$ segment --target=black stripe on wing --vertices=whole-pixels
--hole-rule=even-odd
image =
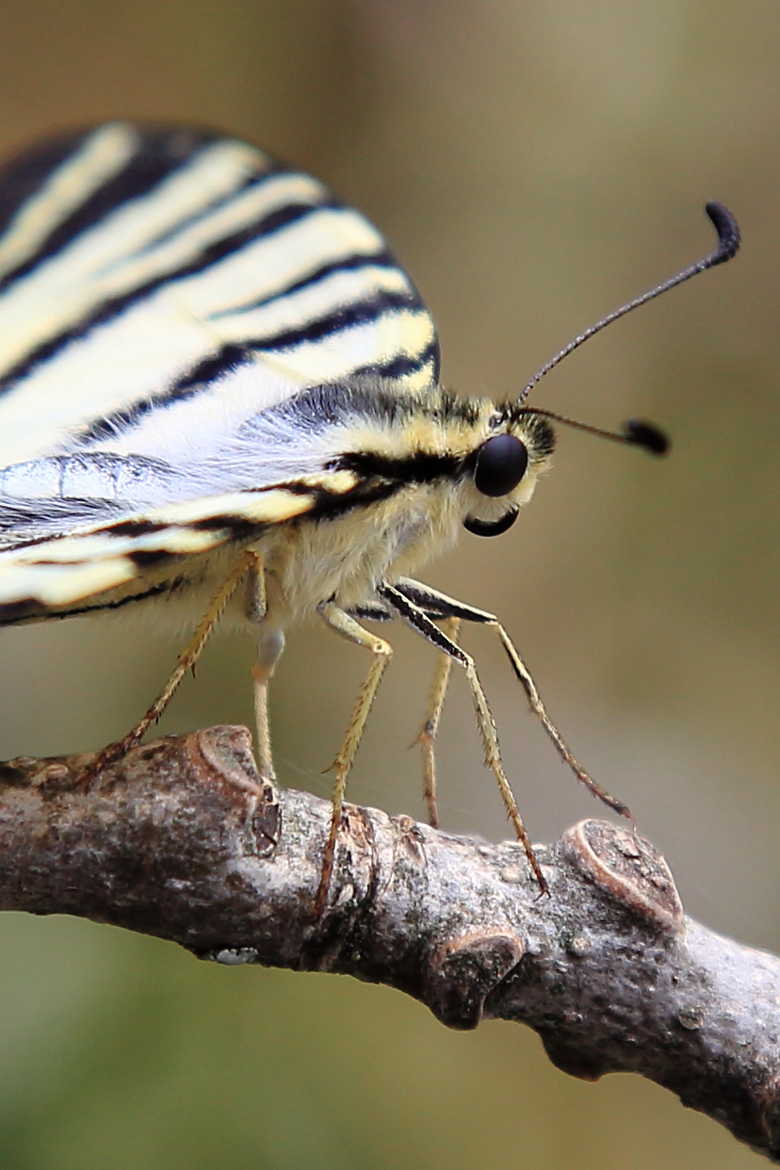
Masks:
[[[356,378],[365,377],[374,377],[388,379],[399,379],[419,372],[427,366],[431,365],[432,383],[438,383],[440,372],[440,351],[438,343],[435,339],[418,354],[414,356],[403,354],[395,356],[385,362],[368,364],[356,369],[351,376]]]
[[[19,152],[0,167],[0,234],[4,233],[14,217],[22,206],[44,186],[53,172],[63,163],[86,136],[85,131],[61,136]]]
[[[200,393],[204,387],[211,385],[243,365],[251,365],[255,360],[254,354],[246,346],[230,343],[201,361],[180,379],[161,393],[149,396],[136,402],[131,406],[104,416],[82,430],[74,433],[70,439],[75,448],[117,436],[139,423],[150,414],[175,402],[181,402]]]
[[[187,584],[183,578],[172,578],[136,593],[117,598],[95,602],[52,611],[35,598],[27,597],[15,602],[0,605],[0,625],[16,625],[38,620],[62,620],[66,618],[122,609],[132,604],[163,595],[171,595]]]
[[[250,339],[246,343],[249,347],[262,351],[286,351],[307,342],[315,342],[329,336],[357,326],[374,322],[392,310],[421,310],[425,308],[414,290],[405,293],[384,292],[357,302],[340,306],[332,312],[310,320],[300,327],[280,331],[274,334]]]
[[[258,238],[270,235],[317,212],[324,207],[340,207],[334,200],[315,204],[289,204],[272,212],[261,220],[204,247],[195,259],[187,264],[165,272],[135,287],[123,295],[103,302],[99,308],[72,328],[63,331],[39,345],[0,378],[0,394],[12,387],[15,382],[28,375],[38,366],[49,361],[72,342],[87,335],[91,330],[117,317],[134,304],[141,301],[166,285],[199,273]]]
[[[169,130],[146,128],[138,141],[138,147],[118,173],[101,185],[44,239],[35,253],[0,281],[1,291],[45,261],[51,258],[122,205],[147,195],[184,166],[189,165],[196,152],[220,139],[213,133],[181,129],[173,133]],[[5,230],[13,216],[29,198],[40,191],[58,168],[87,143],[94,129],[67,135],[27,152],[0,169],[0,231]]]

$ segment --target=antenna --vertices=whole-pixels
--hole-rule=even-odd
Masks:
[[[643,420],[630,419],[623,426],[623,430],[618,432],[591,425],[550,410],[532,407],[521,407],[517,413],[521,415],[534,415],[548,418],[596,436],[627,444],[638,446],[652,454],[663,455],[668,452],[670,444],[668,436],[654,424]]]
[[[729,260],[734,257],[741,243],[741,233],[735,217],[721,202],[708,202],[705,206],[706,213],[715,227],[718,237],[718,245],[715,250],[661,283],[634,298],[608,314],[578,335],[537,371],[528,382],[518,397],[518,402],[522,404],[539,381],[571,353],[598,332],[635,309],[704,271]],[[633,428],[629,427],[629,434],[623,437],[630,442],[638,442],[653,449],[652,444],[645,444],[632,433]]]

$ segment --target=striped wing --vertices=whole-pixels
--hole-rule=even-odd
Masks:
[[[116,123],[54,141],[17,158],[0,175],[0,619],[54,609],[125,583],[155,559],[196,554],[235,537],[241,515],[258,528],[310,509],[314,496],[277,496],[261,445],[252,453],[256,471],[233,500],[223,473],[222,452],[234,450],[237,433],[277,409],[305,388],[377,375],[402,395],[431,385],[438,375],[438,348],[431,320],[413,285],[372,225],[310,176],[281,166],[251,145],[209,133]],[[320,471],[313,456],[301,477]]]
[[[338,203],[324,186],[310,176],[281,167],[257,149],[232,139],[179,129],[143,130],[127,124],[109,124],[87,133],[68,137],[23,156],[0,172],[0,466],[73,449],[95,448],[175,459],[180,435],[190,436],[180,457],[191,457],[205,420],[216,427],[243,411],[283,400],[297,388],[336,381],[360,372],[378,373],[397,382],[399,390],[423,388],[436,378],[438,353],[432,322],[408,276],[396,264],[379,233],[361,214]]]
[[[0,625],[113,608],[157,594],[165,589],[175,562],[209,554],[230,542],[238,547],[261,536],[265,530],[325,507],[331,515],[340,508],[347,509],[362,495],[362,485],[354,473],[344,470],[302,479],[294,484],[256,491],[209,496],[118,519],[49,540],[21,542],[12,549],[0,552]]]

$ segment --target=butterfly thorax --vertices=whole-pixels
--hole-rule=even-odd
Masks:
[[[343,402],[349,402],[349,417],[338,436],[342,445],[327,458],[328,471],[320,478],[311,477],[312,493],[321,493],[301,516],[264,534],[256,545],[269,572],[278,583],[279,604],[286,625],[304,616],[322,602],[332,599],[346,609],[371,600],[378,583],[411,574],[456,543],[467,517],[474,514],[489,523],[530,500],[541,471],[549,464],[552,440],[549,428],[534,418],[480,399],[459,400],[438,389],[400,401],[387,398],[379,388],[375,394],[346,392]],[[498,434],[518,435],[529,453],[528,469],[520,485],[500,496],[485,496],[475,485],[475,456],[487,439]],[[341,493],[329,489],[330,476],[354,476],[351,488]]]

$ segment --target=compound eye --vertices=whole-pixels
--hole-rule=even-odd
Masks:
[[[524,443],[513,435],[501,434],[487,439],[478,451],[474,475],[475,485],[480,492],[489,497],[498,497],[506,495],[515,489],[522,479],[526,471],[528,463],[528,452]]]

